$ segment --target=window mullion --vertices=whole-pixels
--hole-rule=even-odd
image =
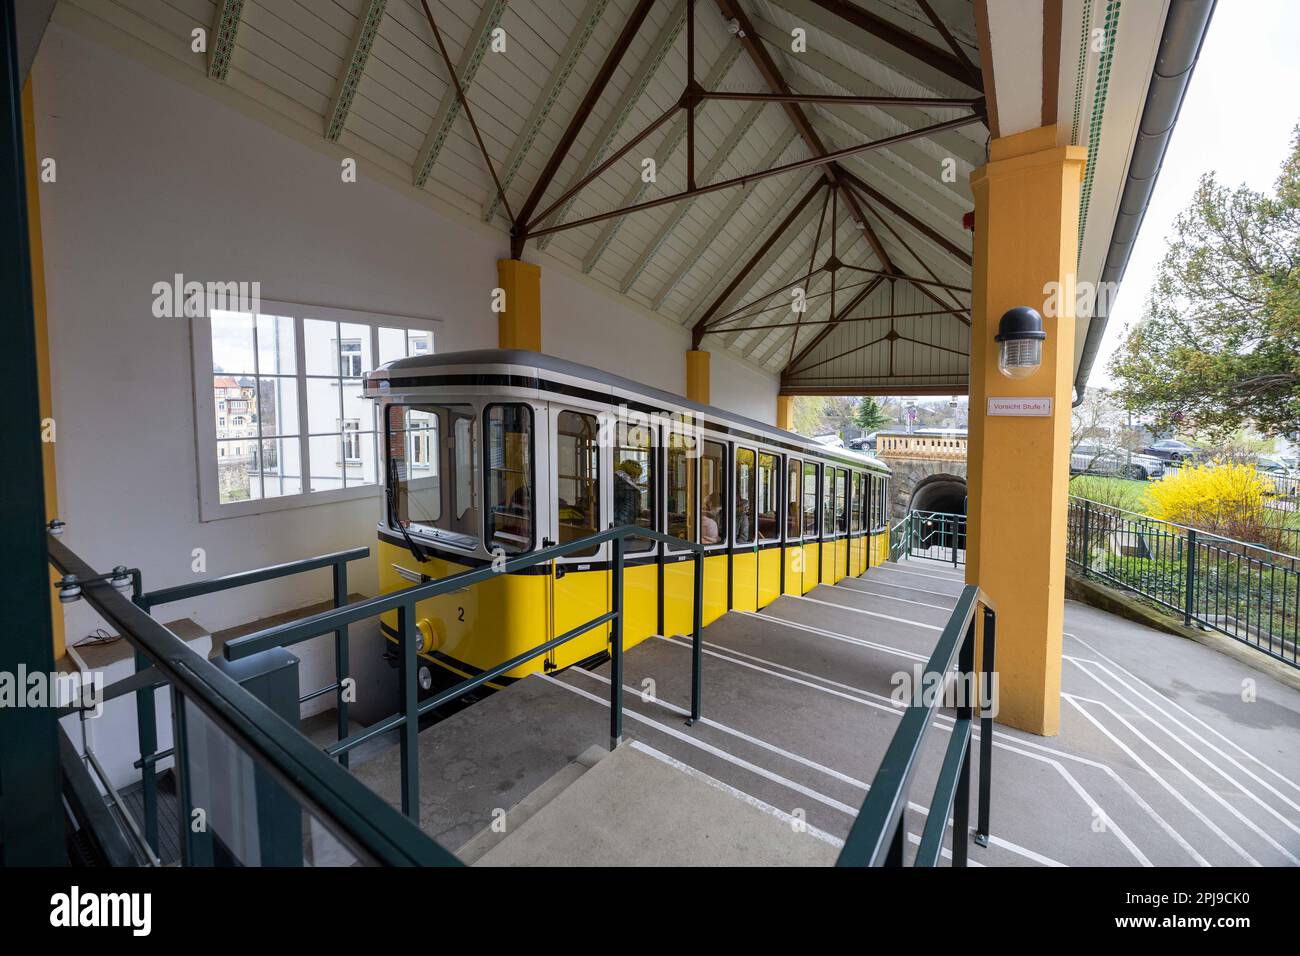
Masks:
[[[305,322],[299,314],[292,317],[295,340],[295,350],[297,358],[295,376],[299,404],[298,423],[300,449],[301,495],[306,498],[311,493],[310,430],[310,412],[308,405],[305,340]]]

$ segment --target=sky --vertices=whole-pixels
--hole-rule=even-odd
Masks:
[[[1300,119],[1300,3],[1295,0],[1219,0],[1158,177],[1157,183],[1111,314],[1089,384],[1108,388],[1114,384],[1107,367],[1123,336],[1124,327],[1140,318],[1176,216],[1188,205],[1201,175],[1213,171],[1220,182],[1233,187],[1242,183],[1256,190],[1271,190]]]

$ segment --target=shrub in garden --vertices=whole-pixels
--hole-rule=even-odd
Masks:
[[[1280,542],[1276,523],[1268,513],[1265,501],[1268,485],[1252,465],[1217,461],[1211,463],[1182,467],[1147,490],[1148,511],[1152,517],[1235,539],[1276,548]]]

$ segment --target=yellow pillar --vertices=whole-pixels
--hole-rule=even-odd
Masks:
[[[705,351],[693,349],[686,352],[687,398],[703,404],[708,404],[710,400],[710,354]]]
[[[776,427],[789,431],[794,431],[794,405],[795,397],[787,395],[777,395]]]
[[[1056,126],[1046,126],[992,141],[989,163],[972,174],[976,224],[973,272],[968,501],[970,533],[966,581],[980,584],[997,603],[998,721],[1030,732],[1055,736],[1059,727],[1069,432],[1075,325],[1072,296],[1060,296],[1056,316],[1043,316],[1047,334],[1040,368],[1025,379],[1010,379],[998,373],[995,334],[1003,312],[1025,304],[1043,312],[1052,281],[1071,291],[1076,267],[1080,185],[1086,156],[1084,147],[1058,146]],[[989,397],[1050,397],[1052,413],[1045,417],[989,416],[987,412]]]
[[[541,325],[540,266],[516,259],[498,260],[499,285],[504,294],[503,310],[499,314],[499,344],[501,348],[541,351]]]
[[[51,378],[39,193],[40,177],[35,139],[34,102],[32,83],[30,74],[24,86],[22,103],[24,151],[34,318],[38,368],[39,409],[42,420],[41,431],[43,436],[49,433],[44,422],[53,421]],[[55,443],[47,440],[43,445],[43,477],[46,518],[50,520],[58,515]],[[57,599],[57,593],[52,586],[50,593],[52,627],[55,659],[62,657],[65,651],[65,625],[62,606]],[[51,582],[56,581],[59,575],[51,569]],[[57,439],[57,426],[52,433]]]

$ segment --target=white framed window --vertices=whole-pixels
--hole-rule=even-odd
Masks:
[[[378,495],[379,434],[373,401],[362,397],[361,375],[389,361],[433,352],[437,320],[263,301],[258,314],[213,310],[210,315],[193,319],[193,352],[196,437],[199,464],[200,516],[203,521]],[[437,451],[423,448],[426,462]]]

